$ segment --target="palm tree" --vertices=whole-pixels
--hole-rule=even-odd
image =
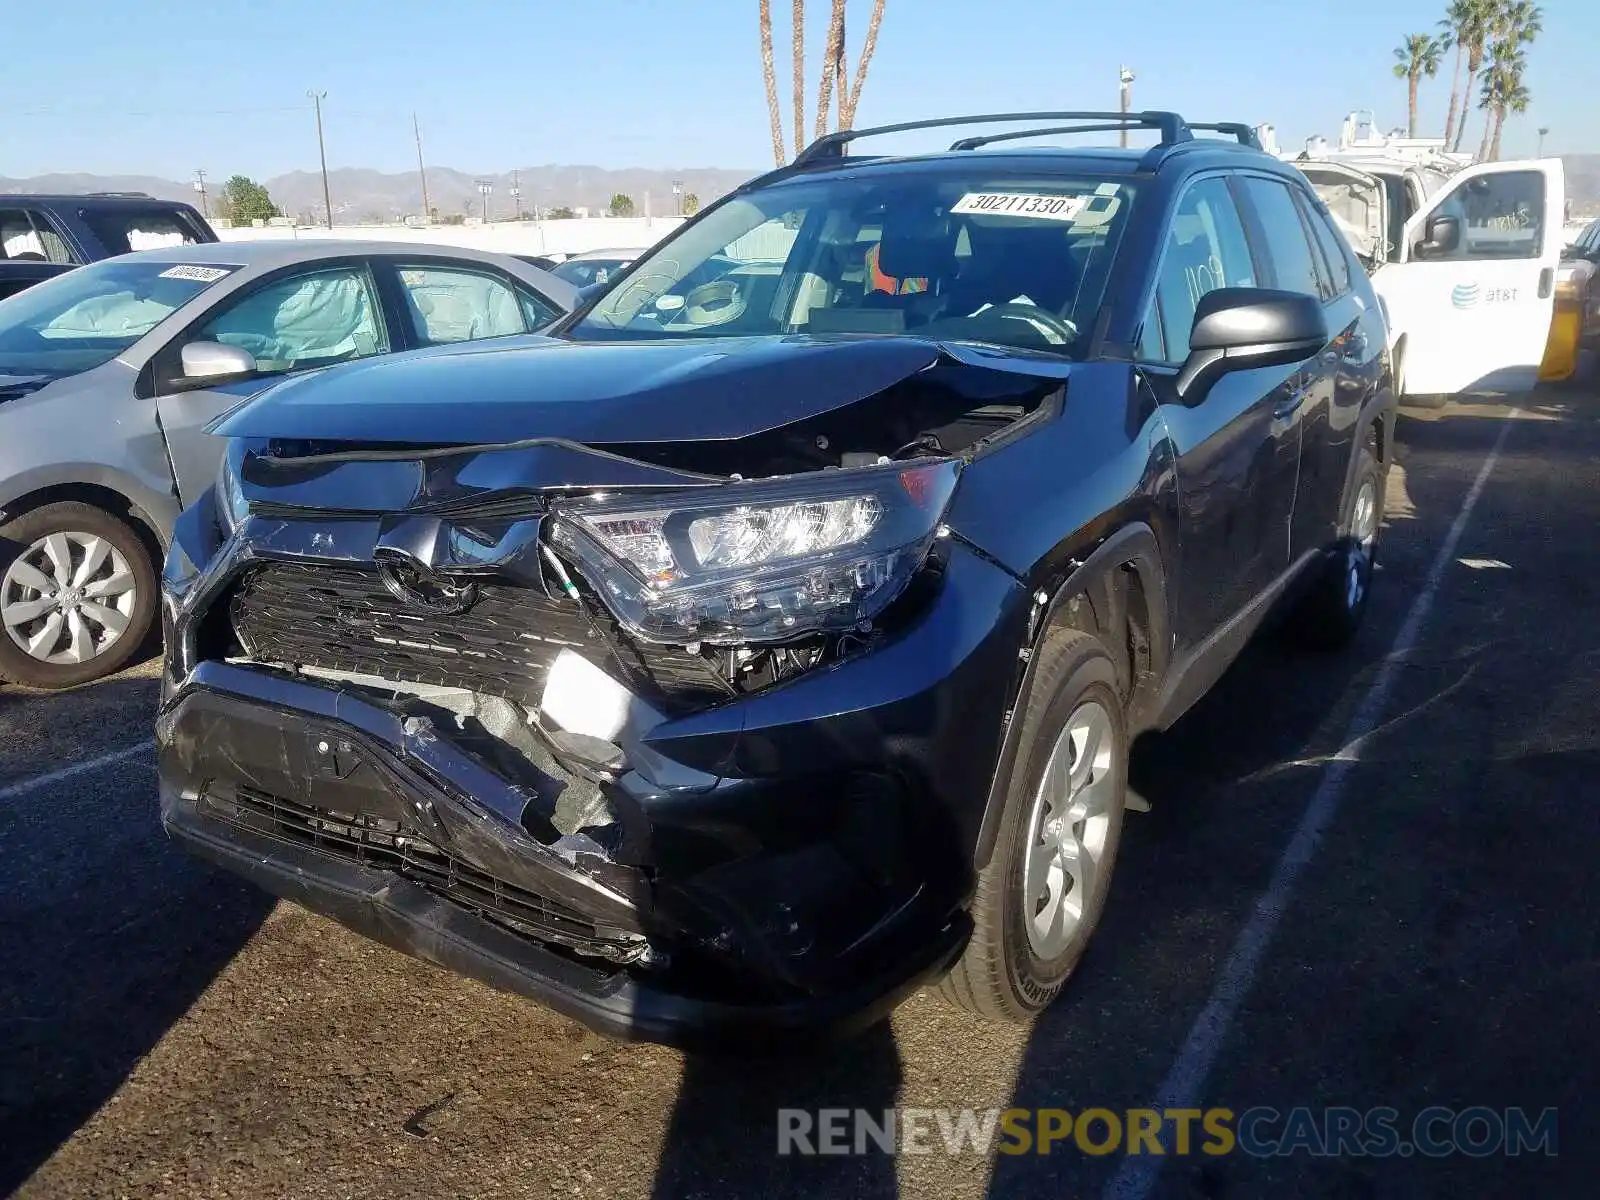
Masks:
[[[1450,149],[1459,151],[1465,134],[1466,108],[1471,102],[1474,84],[1483,65],[1494,22],[1501,6],[1501,0],[1459,0],[1463,11],[1454,38],[1457,45],[1464,48],[1466,56],[1466,73],[1461,114]]]
[[[867,32],[847,101],[840,114],[840,128],[852,128],[871,59],[874,54],[887,0],[875,0]],[[841,52],[841,65],[843,60]]]
[[[804,47],[804,0],[792,0],[792,54],[793,58],[792,95],[794,118],[793,130],[795,154],[799,155],[805,146]]]
[[[1452,0],[1443,19],[1438,23],[1442,31],[1438,39],[1441,50],[1455,50],[1452,74],[1452,86],[1444,138],[1446,148],[1450,145],[1455,129],[1458,112],[1464,111],[1461,107],[1461,74],[1464,45],[1464,32],[1469,22],[1471,10],[1470,0]]]
[[[1437,73],[1444,48],[1439,41],[1424,32],[1408,36],[1393,53],[1397,61],[1393,68],[1394,76],[1408,80],[1409,100],[1408,137],[1417,138],[1418,122],[1418,94],[1421,77],[1433,78]]]
[[[1502,0],[1493,16],[1490,28],[1490,67],[1484,78],[1480,104],[1485,113],[1485,127],[1479,155],[1480,160],[1498,159],[1503,127],[1508,112],[1525,112],[1531,96],[1523,82],[1526,63],[1523,47],[1533,42],[1542,28],[1542,10],[1531,0]]]
[[[815,116],[815,137],[822,137],[827,131],[829,113],[833,102],[833,94],[836,81],[842,99],[848,81],[840,76],[843,63],[845,24],[845,0],[833,0]]]
[[[782,166],[786,159],[774,61],[771,7],[770,0],[759,0],[758,17],[762,63],[775,161],[777,166]]]
[[[827,44],[824,55],[815,120],[815,137],[828,133],[830,109],[837,95],[837,129],[847,128],[852,124],[881,27],[887,0],[875,0],[864,44],[852,80],[845,51],[845,15],[847,0],[832,0]],[[775,71],[771,0],[758,0],[758,21],[763,73],[775,160],[780,167],[787,161],[784,130]],[[795,154],[799,154],[805,146],[804,71],[804,0],[792,0],[793,105]]]
[[[1499,113],[1490,150],[1491,160],[1498,161],[1501,154],[1501,136],[1506,116],[1510,114],[1520,115],[1526,113],[1531,103],[1531,94],[1518,78],[1509,82],[1501,93]]]

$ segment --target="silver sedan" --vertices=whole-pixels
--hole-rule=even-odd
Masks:
[[[144,251],[84,266],[0,302],[0,677],[36,687],[67,688],[124,666],[149,633],[156,608],[156,574],[174,519],[212,483],[223,443],[203,431],[211,420],[280,377],[375,355],[536,332],[575,306],[575,287],[513,257],[453,247],[322,240],[225,243]]]

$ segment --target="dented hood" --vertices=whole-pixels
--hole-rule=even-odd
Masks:
[[[554,339],[520,340],[515,346],[472,346],[368,360],[285,381],[229,413],[210,429],[224,436],[439,445],[507,443],[532,438],[559,438],[589,444],[722,440],[747,437],[853,404],[935,364],[946,353],[963,359],[973,356],[971,349],[949,350],[937,342],[907,337],[819,337],[794,335],[636,343],[580,343]],[[1041,368],[1036,362],[1020,369],[1032,374]]]

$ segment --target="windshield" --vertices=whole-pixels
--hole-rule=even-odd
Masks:
[[[60,377],[92,369],[116,357],[182,305],[237,268],[233,267],[144,261],[108,260],[61,274],[0,302],[0,373],[11,375],[45,375]]]
[[[611,258],[588,258],[568,260],[554,267],[550,273],[580,288],[595,284],[605,284],[611,277],[633,261],[632,256]]]
[[[612,287],[568,334],[579,341],[788,334],[901,334],[1013,346],[1077,356],[1085,350],[1131,207],[1135,185],[1120,177],[1075,178],[997,173],[976,167],[960,173],[804,178],[739,196],[715,208],[635,266],[627,280]]]

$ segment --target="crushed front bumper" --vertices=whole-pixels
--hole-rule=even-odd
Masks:
[[[751,695],[667,719],[625,745],[626,764],[600,788],[609,821],[559,836],[544,818],[576,780],[488,754],[428,707],[273,665],[210,658],[194,633],[232,572],[250,566],[237,543],[218,547],[201,508],[180,520],[167,572],[168,671],[157,729],[163,823],[174,838],[197,854],[392,947],[539,1001],[613,1036],[689,1044],[849,1032],[875,1021],[924,981],[945,971],[965,947],[975,847],[1028,621],[1028,597],[1008,574],[959,545],[951,548],[941,585],[918,617],[877,648]]]

